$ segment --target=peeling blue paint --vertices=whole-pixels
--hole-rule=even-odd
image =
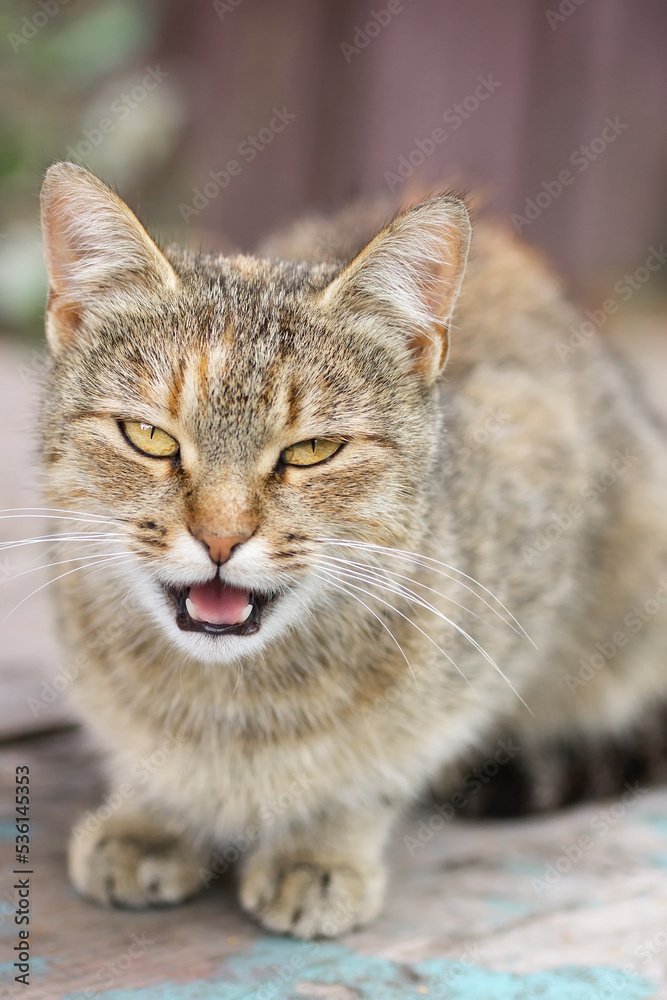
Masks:
[[[502,860],[501,864],[504,869],[528,877],[540,877],[544,871],[544,861],[531,860],[515,857],[509,857]]]
[[[503,922],[510,918],[524,917],[535,912],[536,908],[534,904],[532,905],[522,901],[509,899],[505,897],[489,896],[485,896],[484,901],[488,906],[496,908],[499,911],[497,915],[496,923],[499,921]]]
[[[0,818],[0,840],[14,841],[17,833],[16,822],[16,818]],[[30,832],[34,837],[39,831],[39,825],[30,820]]]
[[[638,816],[639,820],[648,826],[664,840],[667,848],[667,813],[659,812],[645,812]],[[659,849],[646,854],[645,858],[647,862],[655,867],[663,869],[667,869],[667,850],[663,851]]]
[[[637,816],[638,819],[650,826],[667,841],[667,813],[657,812],[645,812]]]
[[[0,821],[0,839],[13,841],[17,832],[15,819],[2,818]]]
[[[16,937],[16,926],[14,922],[14,908],[4,904],[0,904],[0,937],[5,938]]]
[[[449,1000],[524,1000],[538,997],[542,1000],[592,1000],[606,991],[625,1000],[644,1000],[655,995],[657,987],[644,978],[610,967],[583,967],[569,966],[531,974],[500,972],[450,960],[431,959],[413,963],[398,963],[382,958],[360,955],[339,944],[298,943],[282,939],[266,939],[257,943],[250,953],[229,959],[220,970],[220,978],[180,984],[165,982],[137,989],[113,990],[99,994],[105,1000],[274,1000],[301,1000],[308,995],[307,983],[322,986],[335,984],[347,987],[361,1000],[423,1000],[424,996]],[[85,993],[76,992],[65,995],[62,1000],[84,1000]]]

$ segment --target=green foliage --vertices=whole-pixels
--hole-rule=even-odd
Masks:
[[[64,157],[68,144],[79,137],[87,121],[87,111],[107,88],[114,86],[115,79],[143,69],[159,27],[159,16],[164,7],[155,0],[71,0],[61,6],[57,0],[47,0],[46,5],[16,1],[0,3],[0,44],[4,50],[0,62],[0,290],[0,328],[31,335],[40,329],[43,309],[45,281],[39,248],[38,195],[44,171],[52,161]]]
[[[82,11],[77,18],[64,25],[61,31],[45,41],[44,54],[51,71],[57,73],[64,71],[68,73],[72,85],[87,87],[101,78],[123,67],[133,58],[141,55],[152,36],[152,25],[146,9],[140,5],[119,0],[119,2],[97,5],[86,11]]]

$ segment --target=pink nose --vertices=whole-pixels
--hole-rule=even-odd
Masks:
[[[220,565],[228,561],[234,547],[240,544],[249,538],[250,534],[231,536],[220,536],[212,534],[203,534],[197,536],[207,549],[211,559],[215,564]]]

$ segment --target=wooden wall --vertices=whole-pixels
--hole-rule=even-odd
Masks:
[[[431,0],[219,0],[195,5],[172,2],[156,53],[184,91],[189,119],[175,158],[155,181],[155,191],[167,197],[175,224],[183,222],[183,205],[192,204],[193,192],[231,160],[239,161],[240,173],[188,223],[187,229],[224,232],[244,247],[288,217],[313,207],[334,206],[358,193],[386,190],[402,158],[418,160],[417,141],[428,150],[434,128],[447,133],[421,167],[421,175],[430,183],[445,175],[457,179],[463,188],[481,188],[493,210],[506,218],[525,213],[527,198],[545,206],[528,226],[518,222],[526,237],[548,251],[575,284],[602,286],[642,263],[667,229],[665,187],[667,160],[667,7],[662,0]],[[239,145],[270,123],[274,106],[296,116],[250,163],[239,153]],[[465,120],[452,109],[466,99],[470,109],[481,76],[493,90]],[[548,205],[555,181],[567,169],[573,178]],[[616,134],[601,140],[606,118],[616,122]],[[591,152],[576,154],[583,144]]]

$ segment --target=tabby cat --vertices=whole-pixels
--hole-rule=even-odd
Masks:
[[[387,874],[382,855],[394,822],[425,788],[477,746],[511,731],[516,746],[619,736],[667,694],[667,470],[665,438],[604,346],[593,337],[571,346],[578,317],[541,261],[498,228],[479,222],[472,237],[467,207],[454,196],[435,196],[393,217],[382,200],[292,229],[255,256],[217,257],[157,246],[117,195],[82,167],[58,162],[47,173],[42,194],[43,235],[50,286],[46,325],[50,356],[41,417],[47,494],[57,520],[58,579],[56,600],[63,643],[82,663],[74,698],[108,758],[109,793],[101,807],[77,821],[70,845],[70,876],[79,892],[101,903],[130,907],[180,902],[237,859],[241,905],[267,928],[304,938],[335,935],[372,920],[381,909]],[[583,674],[581,664],[610,647],[602,667]],[[650,606],[640,629],[628,625],[634,608]]]

